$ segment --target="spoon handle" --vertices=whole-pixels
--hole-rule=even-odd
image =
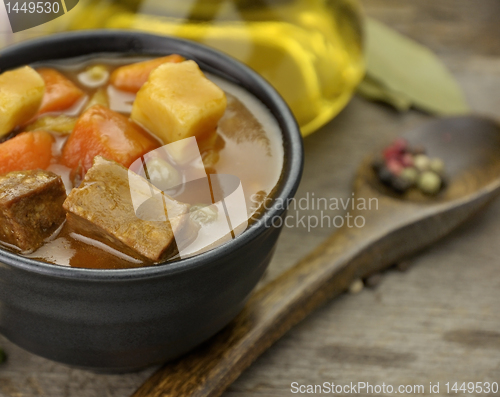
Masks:
[[[163,366],[134,393],[132,397],[179,397],[183,396],[210,397],[219,396],[254,360],[291,328],[323,303],[345,291],[354,279],[368,275],[383,266],[392,264],[396,257],[380,250],[380,241],[385,239],[383,235],[373,238],[373,232],[369,235],[361,229],[349,229],[345,227],[336,232],[293,267],[252,295],[243,310],[232,323],[210,340],[192,352],[178,360]]]

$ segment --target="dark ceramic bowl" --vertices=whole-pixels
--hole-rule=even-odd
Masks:
[[[94,270],[57,266],[25,258],[0,248],[0,332],[13,342],[31,352],[50,359],[78,367],[109,371],[130,371],[174,358],[190,350],[219,331],[238,314],[269,263],[281,228],[264,226],[274,217],[283,216],[282,203],[293,196],[299,183],[303,164],[302,140],[295,119],[278,93],[260,76],[234,59],[199,44],[179,39],[125,31],[86,31],[76,33],[57,35],[12,46],[0,52],[0,71],[41,61],[54,60],[99,53],[158,55],[178,53],[196,61],[201,68],[238,84],[254,95],[268,107],[280,125],[284,139],[285,159],[283,172],[272,205],[262,216],[262,221],[253,224],[237,238],[210,251],[191,258],[152,267],[121,270]]]

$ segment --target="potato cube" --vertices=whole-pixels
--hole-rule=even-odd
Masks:
[[[0,137],[6,135],[16,127],[25,123],[35,116],[42,102],[45,89],[45,84],[43,79],[35,70],[28,66],[14,70],[5,72],[0,75]]]
[[[200,137],[213,133],[226,108],[226,96],[220,88],[207,79],[194,61],[187,61],[179,63],[167,63],[160,66],[152,72],[148,80],[139,91],[133,105],[131,118],[159,137],[165,144],[193,136]]]

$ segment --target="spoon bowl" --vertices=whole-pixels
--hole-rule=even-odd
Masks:
[[[420,193],[417,189],[411,189],[404,194],[398,194],[380,182],[370,166],[371,158],[359,168],[358,177],[365,180],[361,184],[366,183],[383,194],[400,200],[425,202],[431,205],[456,200],[468,194],[474,194],[480,189],[497,180],[500,175],[500,126],[492,120],[473,116],[464,116],[440,119],[422,125],[406,133],[402,137],[406,139],[411,147],[424,147],[429,157],[442,159],[445,165],[446,188],[436,196],[431,196]]]

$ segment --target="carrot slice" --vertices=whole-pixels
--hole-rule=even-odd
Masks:
[[[134,93],[137,93],[143,85],[148,79],[151,72],[159,66],[165,63],[178,63],[184,61],[185,58],[177,54],[173,54],[168,56],[151,60],[135,63],[117,68],[110,76],[110,81],[112,85],[121,90]]]
[[[54,112],[66,110],[76,103],[81,98],[84,96],[84,92],[68,79],[55,69],[45,68],[36,69],[44,80],[46,89],[41,106],[38,113],[41,114],[49,112]]]
[[[52,146],[54,139],[52,135],[45,131],[34,131],[32,132],[24,132],[0,144],[0,174],[5,174],[12,171],[16,171],[40,169],[45,169],[50,165],[52,158]]]
[[[140,127],[124,116],[101,105],[94,105],[82,114],[77,121],[75,126],[63,149],[60,163],[73,170],[73,177],[77,175],[83,177],[87,170],[91,168],[95,156],[100,155],[108,159],[113,160],[127,167],[131,165],[135,160],[146,153],[159,147],[160,143]]]

